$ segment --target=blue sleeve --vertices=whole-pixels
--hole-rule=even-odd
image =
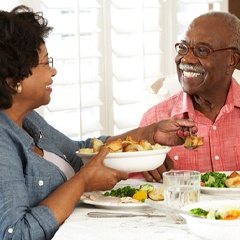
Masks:
[[[52,212],[47,206],[36,206],[38,205],[31,206],[30,201],[31,197],[37,198],[39,196],[30,196],[34,194],[28,191],[29,187],[28,184],[32,184],[35,182],[29,180],[35,178],[29,174],[27,182],[23,169],[21,157],[24,158],[24,149],[21,149],[17,141],[14,141],[14,136],[11,138],[4,137],[1,131],[0,156],[0,240],[26,240],[35,239],[33,240],[51,239],[59,227],[57,221]],[[35,191],[40,195],[42,190]],[[37,184],[31,187],[36,187],[39,185]]]

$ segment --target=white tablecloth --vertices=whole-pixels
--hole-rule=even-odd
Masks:
[[[125,210],[113,209],[101,209],[94,206],[81,203],[78,203],[74,211],[57,232],[52,240],[78,240],[82,239],[87,240],[138,240],[140,239],[155,240],[159,239],[164,240],[198,240],[203,239],[192,234],[188,229],[187,224],[175,224],[166,222],[166,218],[164,217],[159,218],[155,217],[150,218],[146,217],[103,218],[94,218],[86,216],[88,212],[97,211],[110,211],[119,212]],[[120,188],[126,185],[139,185],[146,182],[144,180],[130,179],[126,181],[122,181],[118,184]],[[160,213],[159,210],[148,208],[140,209],[127,209],[127,212],[137,212]],[[222,197],[211,195],[201,194],[200,201],[222,199]],[[160,186],[160,183],[154,183],[155,187]]]

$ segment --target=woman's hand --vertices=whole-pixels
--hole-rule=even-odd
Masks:
[[[84,165],[81,169],[79,173],[81,176],[85,181],[85,191],[106,190],[112,189],[120,180],[126,180],[128,177],[128,173],[110,168],[104,165],[104,160],[108,153],[109,153],[108,149],[104,148],[98,153],[98,154],[91,159],[91,161]]]

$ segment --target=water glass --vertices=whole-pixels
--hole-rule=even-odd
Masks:
[[[199,202],[200,198],[200,185],[201,173],[197,171],[183,170],[179,170],[177,171],[171,171],[163,173],[164,196],[164,200],[166,205],[170,207],[178,209],[190,203]],[[168,221],[177,223],[182,224],[180,223],[185,223],[185,220],[178,214],[172,212],[166,214]]]

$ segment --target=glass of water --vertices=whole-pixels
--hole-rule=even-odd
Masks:
[[[179,170],[177,171],[171,171],[163,173],[164,196],[164,200],[166,205],[172,208],[178,209],[190,203],[199,202],[200,198],[200,185],[201,173],[197,171],[183,170]],[[166,216],[168,221],[180,224],[185,222],[184,218],[182,218],[179,214],[172,212],[166,213]]]

